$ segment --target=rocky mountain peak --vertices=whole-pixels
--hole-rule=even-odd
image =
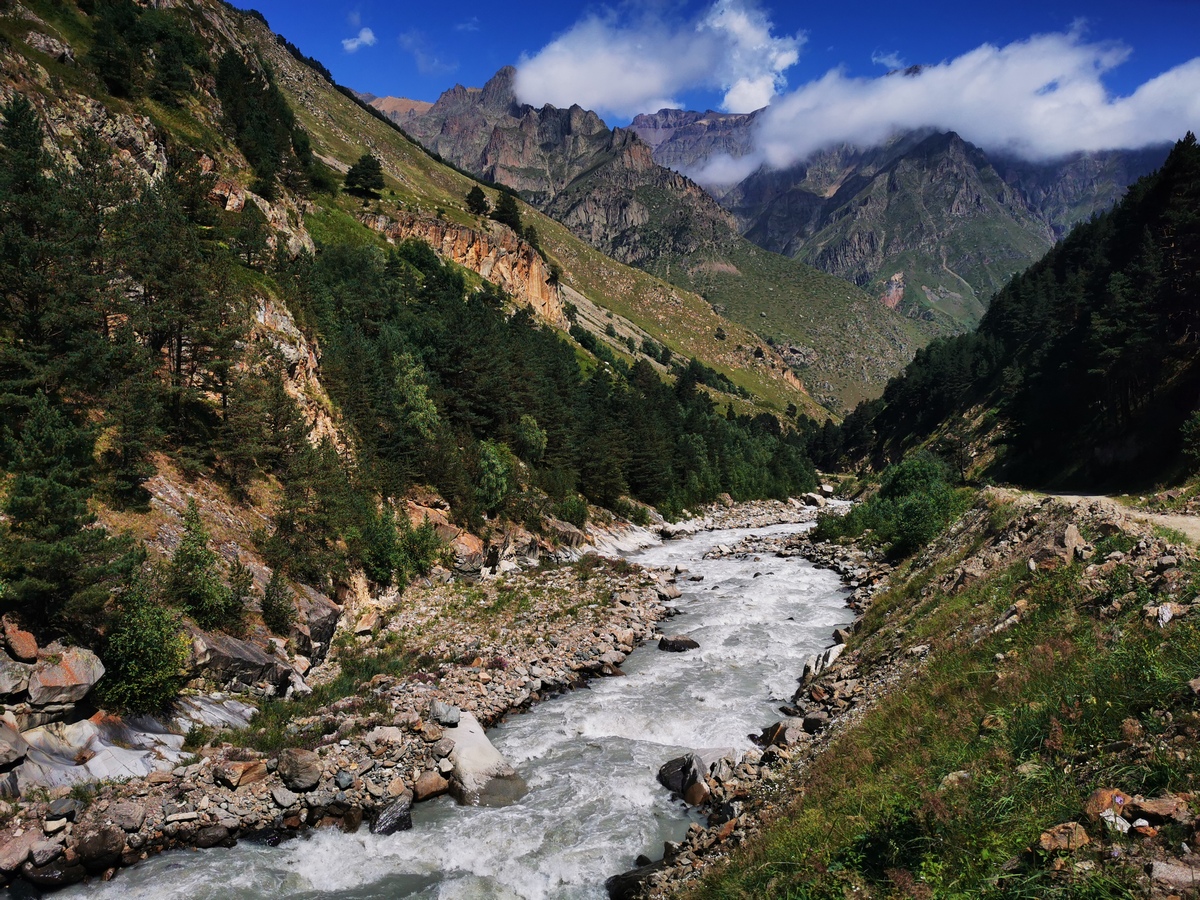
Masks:
[[[512,65],[503,67],[485,83],[480,96],[480,100],[483,106],[489,109],[499,111],[506,111],[517,102],[514,87],[516,70]]]

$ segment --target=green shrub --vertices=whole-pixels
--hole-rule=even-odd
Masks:
[[[650,521],[650,512],[645,506],[621,498],[613,507],[613,512],[634,524],[643,527],[649,526]]]
[[[578,528],[583,528],[588,518],[587,502],[581,497],[574,495],[565,498],[553,507],[552,512],[558,518],[573,525]]]
[[[479,448],[479,476],[476,488],[476,497],[481,506],[490,513],[498,511],[503,505],[513,489],[514,481],[511,451],[504,445],[491,441],[482,441]]]
[[[970,491],[952,489],[949,483],[950,473],[944,462],[924,451],[919,451],[884,471],[879,492],[841,516],[830,513],[821,515],[812,536],[818,540],[834,540],[841,537],[860,538],[869,530],[871,542],[886,548],[889,557],[894,560],[911,556],[936,538],[970,503]]]
[[[100,694],[105,703],[125,711],[138,713],[159,711],[176,697],[184,681],[182,671],[188,659],[189,640],[182,631],[179,616],[153,600],[145,581],[135,583],[125,595],[109,632],[104,651],[106,674],[99,685]]]

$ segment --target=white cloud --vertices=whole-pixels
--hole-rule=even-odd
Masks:
[[[897,51],[886,52],[876,51],[871,54],[871,63],[883,66],[889,70],[895,70],[905,68],[907,64]]]
[[[342,39],[342,45],[345,51],[349,53],[354,53],[361,47],[365,46],[369,47],[375,45],[377,41],[376,37],[372,30],[368,27],[362,27],[354,38]]]
[[[357,9],[347,14],[347,21],[351,28],[359,28],[362,24],[362,19],[361,14]]]
[[[769,17],[750,0],[718,0],[698,19],[688,22],[668,22],[655,12],[627,15],[631,7],[588,16],[531,57],[521,57],[515,85],[518,98],[536,106],[548,103],[563,107],[575,104],[622,117],[679,104],[675,99],[684,90],[703,87],[723,91],[722,109],[744,113],[765,106],[785,85],[784,72],[797,62],[804,35],[777,37]]]
[[[1187,130],[1200,128],[1200,56],[1147,81],[1128,96],[1114,96],[1104,85],[1104,75],[1128,59],[1131,49],[1117,42],[1087,42],[1077,25],[1067,32],[1038,35],[1000,47],[986,44],[952,60],[923,68],[916,74],[894,73],[874,78],[852,78],[837,69],[777,99],[757,120],[756,151],[741,159],[719,158],[692,176],[708,184],[728,184],[733,175],[750,172],[763,163],[773,168],[788,167],[824,148],[844,143],[865,147],[877,145],[898,132],[921,128],[951,130],[990,151],[1006,151],[1031,159],[1053,158],[1074,152],[1137,147],[1178,139]]]
[[[454,27],[455,31],[466,32],[479,32],[481,25],[480,19],[476,16],[472,16],[464,21],[457,23]]]

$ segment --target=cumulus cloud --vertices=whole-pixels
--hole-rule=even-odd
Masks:
[[[481,25],[480,19],[476,16],[471,16],[470,18],[458,23],[454,27],[455,31],[466,32],[479,32]]]
[[[352,54],[362,47],[369,47],[375,45],[377,41],[376,37],[371,28],[363,26],[355,37],[342,40],[342,45],[345,51]]]
[[[717,89],[723,93],[722,109],[744,113],[768,104],[786,85],[784,72],[797,62],[805,36],[776,36],[765,12],[747,0],[717,0],[702,16],[689,22],[669,22],[653,11],[628,16],[629,8],[590,15],[532,56],[522,56],[514,86],[520,100],[538,106],[548,103],[563,107],[575,104],[622,117],[679,104],[675,98],[684,90],[699,88]]]
[[[706,184],[729,184],[732,177],[747,175],[763,163],[772,168],[788,167],[829,146],[846,143],[862,147],[875,146],[901,131],[924,128],[953,131],[990,151],[1005,151],[1029,159],[1050,159],[1075,152],[1138,147],[1174,140],[1200,125],[1200,57],[1177,66],[1144,83],[1128,96],[1114,96],[1104,85],[1104,76],[1130,57],[1130,47],[1114,42],[1088,42],[1078,26],[1067,32],[1038,35],[1001,47],[985,44],[957,58],[910,73],[893,72],[877,78],[852,78],[837,69],[779,98],[756,120],[755,152],[739,159],[719,158],[692,175]]]

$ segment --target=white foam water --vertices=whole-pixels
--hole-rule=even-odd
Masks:
[[[662,841],[680,839],[696,816],[655,781],[660,764],[688,749],[751,746],[749,736],[780,717],[777,707],[791,697],[804,658],[828,645],[830,631],[849,620],[838,578],[798,558],[702,559],[704,553],[718,544],[732,544],[750,534],[786,534],[807,526],[785,525],[704,533],[641,550],[629,558],[652,566],[682,566],[680,616],[662,623],[663,631],[693,636],[701,649],[683,653],[665,653],[650,645],[636,650],[622,667],[628,677],[593,680],[590,687],[547,701],[491,730],[488,736],[527,781],[530,791],[520,802],[504,808],[460,807],[446,797],[415,807],[413,830],[385,837],[320,830],[274,848],[243,842],[234,848],[164,854],[123,872],[111,883],[76,886],[60,896],[96,900],[260,900],[283,897],[349,900],[531,900],[604,898],[604,879],[634,866],[638,854],[661,857]]]

